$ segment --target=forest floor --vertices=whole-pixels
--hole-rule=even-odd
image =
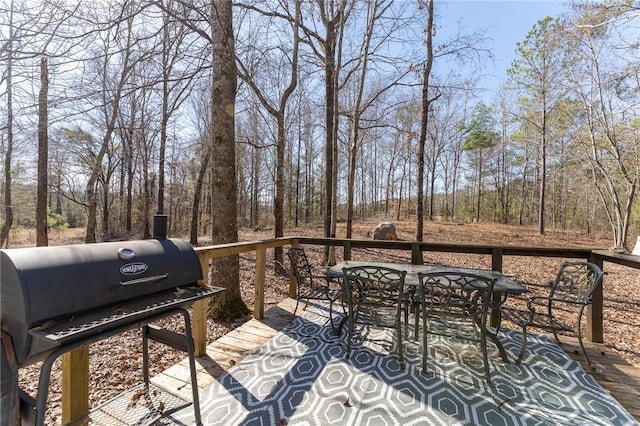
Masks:
[[[561,231],[549,230],[543,235],[539,235],[535,227],[524,227],[490,224],[466,224],[435,222],[425,222],[424,241],[443,243],[501,245],[539,247],[609,248],[612,240],[606,235],[591,235],[574,231]],[[631,364],[640,368],[640,341],[637,337],[640,327],[640,275],[637,270],[613,264],[606,263],[604,321],[605,343]],[[90,349],[90,403],[93,407],[142,382],[141,338],[137,329],[93,344]],[[522,282],[535,294],[536,288],[552,280],[562,259],[551,259],[509,256],[504,259],[503,269],[504,273]],[[424,263],[442,264],[465,267],[490,268],[490,256],[443,253],[424,253]],[[265,310],[287,297],[288,277],[275,274],[273,251],[269,249],[265,301]],[[183,359],[185,354],[150,341],[150,374],[154,375]],[[252,308],[254,299],[255,253],[246,253],[240,256],[241,278],[241,291],[246,304]],[[47,424],[60,424],[61,388],[59,360],[54,364],[47,413]],[[374,259],[398,261],[410,261],[410,253],[370,249],[352,251],[353,259]],[[31,395],[36,395],[40,363],[20,369],[20,386]],[[251,317],[247,316],[232,323],[209,321],[207,339],[214,341]],[[57,237],[52,233],[50,245],[82,243],[82,230],[68,230]],[[256,230],[243,229],[239,234],[240,242],[271,238],[274,232],[270,229]],[[305,226],[286,230],[284,234],[292,236],[322,236],[322,226]],[[354,238],[367,240],[378,222],[371,221],[354,225]],[[395,222],[399,239],[414,240],[414,222]],[[307,250],[312,262],[319,266],[324,252],[321,247],[307,246]],[[181,331],[181,318],[167,318],[160,326]],[[28,232],[20,238],[14,238],[12,245],[33,245]],[[337,237],[345,237],[344,224],[338,225]],[[338,262],[343,258],[339,248],[336,255]],[[203,237],[199,245],[205,245],[209,242]]]

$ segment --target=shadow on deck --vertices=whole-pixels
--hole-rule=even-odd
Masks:
[[[208,345],[206,358],[197,359],[198,367],[198,386],[202,389],[206,388],[227,370],[264,344],[293,320],[292,312],[295,306],[295,299],[285,299],[279,304],[268,309],[263,320],[252,319],[214,342]],[[597,371],[593,372],[585,362],[576,339],[564,337],[561,347],[588,372],[632,415],[640,421],[640,369],[633,367],[605,345],[584,342]],[[171,367],[153,378],[152,382],[167,388],[189,400],[191,399],[188,363],[186,359],[180,363]],[[302,313],[301,307],[297,313]]]

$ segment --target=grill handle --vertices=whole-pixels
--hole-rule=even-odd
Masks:
[[[168,273],[164,273],[166,274],[152,276],[121,282],[120,283],[121,286],[137,285],[140,284],[156,282],[166,279],[169,275]]]

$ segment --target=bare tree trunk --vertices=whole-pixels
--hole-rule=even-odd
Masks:
[[[251,226],[258,226],[259,224],[260,205],[259,201],[260,179],[260,161],[259,149],[255,145],[252,149],[251,157],[252,173],[251,197],[250,220]]]
[[[433,0],[426,0],[427,6],[427,25],[425,30],[426,38],[426,48],[427,58],[423,69],[422,82],[422,116],[418,143],[417,180],[417,193],[416,232],[416,241],[423,241],[424,217],[424,186],[425,162],[424,158],[428,124],[429,109],[431,102],[428,95],[431,72],[434,58],[433,53],[433,19],[434,9]]]
[[[337,231],[337,203],[338,181],[338,134],[339,118],[340,114],[338,97],[339,93],[339,73],[342,68],[342,44],[344,39],[343,35],[346,17],[347,13],[346,8],[346,1],[343,0],[333,19],[334,40],[335,54],[333,78],[332,83],[331,98],[327,97],[327,103],[330,98],[333,105],[332,130],[332,150],[333,158],[331,162],[332,168],[331,206],[330,237],[335,238]],[[326,265],[336,265],[335,246],[329,246],[327,252]]]
[[[438,153],[436,146],[437,142],[434,136],[434,140],[432,146],[432,154],[433,158],[430,159],[429,182],[429,203],[428,216],[430,221],[434,221],[434,214],[435,206],[434,208],[435,196],[435,191],[436,169],[437,165]]]
[[[7,75],[6,79],[7,85],[7,89],[6,93],[7,99],[7,148],[5,153],[4,178],[4,201],[5,219],[0,234],[0,247],[9,247],[9,235],[13,220],[12,193],[12,167],[11,167],[13,148],[13,89],[12,84],[13,62],[13,40],[14,36],[13,17],[13,3],[12,1],[9,22],[9,37],[7,49]]]
[[[370,9],[369,20],[367,24],[367,30],[364,35],[361,50],[363,52],[361,60],[362,62],[358,84],[353,114],[353,119],[351,124],[352,130],[352,139],[349,154],[349,164],[347,196],[347,217],[346,238],[352,238],[352,231],[354,211],[355,172],[358,153],[359,149],[360,129],[360,120],[363,109],[363,105],[364,88],[367,75],[368,67],[370,46],[378,12],[376,2],[369,5]]]
[[[232,1],[211,0],[212,81],[211,112],[210,132],[212,161],[211,168],[212,214],[212,243],[217,244],[238,242],[237,225],[237,187],[235,163],[235,124],[234,113],[237,73],[235,62],[232,17]],[[239,281],[239,262],[238,255],[212,259],[212,284],[227,289],[212,302],[211,317],[222,320],[232,320],[249,312],[241,297]]]
[[[336,141],[334,139],[335,115],[338,113],[335,109],[335,87],[336,71],[335,67],[336,45],[336,36],[335,23],[332,19],[325,22],[326,32],[326,37],[324,41],[325,65],[325,76],[326,110],[325,123],[326,131],[325,156],[326,167],[325,168],[325,188],[324,227],[324,237],[331,237],[333,212],[334,162],[334,153]],[[325,263],[329,263],[330,251],[328,245],[325,249]]]
[[[273,210],[274,216],[275,238],[283,237],[284,233],[284,208],[285,182],[285,154],[287,147],[286,141],[285,114],[288,101],[297,86],[298,80],[298,49],[300,41],[299,32],[299,26],[301,21],[300,0],[295,2],[295,15],[291,21],[293,38],[290,61],[291,66],[289,83],[280,96],[277,108],[271,104],[264,91],[259,88],[252,75],[241,63],[239,76],[250,86],[270,115],[275,118],[277,125],[275,181],[275,192]],[[284,273],[283,264],[283,248],[279,246],[274,248],[275,268],[275,273]]]
[[[300,188],[301,168],[300,164],[301,160],[301,143],[302,145],[301,136],[300,116],[298,122],[299,123],[297,148],[296,159],[295,184],[295,210],[294,225],[296,228],[299,226],[300,212]]]
[[[143,205],[142,209],[143,221],[143,239],[147,239],[151,238],[151,223],[150,219],[151,215],[151,201],[154,183],[152,181],[153,179],[150,175],[150,153],[144,151],[145,141],[145,137],[143,134],[140,138],[140,144],[143,148],[142,156],[143,180],[142,184],[143,186],[142,201]]]
[[[158,165],[158,189],[157,212],[160,215],[164,215],[165,182],[166,144],[167,139],[168,109],[168,78],[166,75],[163,81],[163,85],[162,92],[163,90],[162,110],[161,129]]]
[[[38,135],[38,170],[36,212],[36,246],[48,246],[48,241],[47,220],[48,216],[47,211],[48,185],[48,111],[47,107],[48,91],[48,73],[47,58],[42,58],[40,64],[40,73],[41,86],[39,94]]]
[[[124,147],[126,151],[126,154],[124,159],[126,171],[126,196],[125,219],[125,230],[128,235],[132,232],[132,221],[133,199],[133,182],[134,178],[133,165],[133,135],[131,134],[131,137],[128,142],[125,142]],[[133,133],[133,127],[130,128],[130,133]]]
[[[170,45],[169,32],[168,16],[163,13],[163,38],[162,61],[162,106],[160,136],[160,142],[158,164],[158,189],[157,214],[164,215],[165,169],[166,144],[167,138],[167,128],[169,116],[169,75],[170,73],[168,56],[169,54],[167,45]]]
[[[546,180],[547,170],[546,166],[547,134],[547,120],[546,101],[543,95],[543,115],[541,131],[542,141],[541,139],[540,170],[540,182],[538,206],[539,210],[538,223],[538,231],[542,236],[545,232],[545,209],[546,187]]]
[[[100,181],[102,188],[102,211],[101,220],[102,236],[109,236],[111,232],[109,221],[109,198],[110,194],[108,189],[110,180],[110,167],[107,167],[106,172]]]
[[[477,182],[478,186],[477,193],[476,218],[476,222],[480,222],[481,209],[482,199],[482,194],[483,172],[483,162],[482,149],[478,149],[478,154],[479,158],[478,163],[478,177]]]
[[[310,141],[306,141],[305,148],[305,163],[306,167],[305,174],[304,214],[304,219],[305,223],[309,223],[311,220],[313,215],[312,196],[312,159],[313,149],[312,145]]]
[[[198,244],[198,227],[200,211],[201,198],[204,180],[206,175],[206,172],[208,168],[211,155],[211,147],[210,145],[204,149],[205,153],[203,156],[201,164],[196,181],[192,206],[192,214],[190,228],[190,244],[194,245],[194,246]]]
[[[87,224],[85,234],[85,243],[94,243],[98,240],[96,239],[97,221],[97,208],[96,185],[96,180],[92,173],[89,178],[86,189],[87,207]]]
[[[103,110],[104,108],[105,129],[105,133],[102,139],[100,149],[92,164],[89,176],[87,180],[86,198],[87,208],[87,223],[85,239],[85,243],[93,243],[97,241],[96,237],[97,223],[97,183],[102,171],[102,163],[112,139],[115,128],[120,112],[120,103],[122,98],[125,85],[134,69],[132,54],[132,46],[134,39],[132,32],[132,28],[133,22],[129,19],[118,24],[124,26],[122,30],[126,48],[122,53],[121,67],[119,78],[115,86],[115,90],[106,90],[108,86],[106,68],[102,77],[102,84],[105,91],[103,95],[104,99]],[[106,55],[103,59],[106,65],[110,58]]]

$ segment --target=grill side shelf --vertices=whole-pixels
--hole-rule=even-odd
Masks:
[[[48,321],[37,327],[32,328],[29,332],[34,338],[46,340],[57,345],[63,345],[69,342],[102,333],[120,326],[137,322],[144,319],[178,307],[186,308],[192,305],[197,300],[212,296],[225,290],[219,287],[197,286],[182,288],[177,288],[171,291],[163,292],[142,297],[125,303],[103,308],[86,313],[56,321]]]

